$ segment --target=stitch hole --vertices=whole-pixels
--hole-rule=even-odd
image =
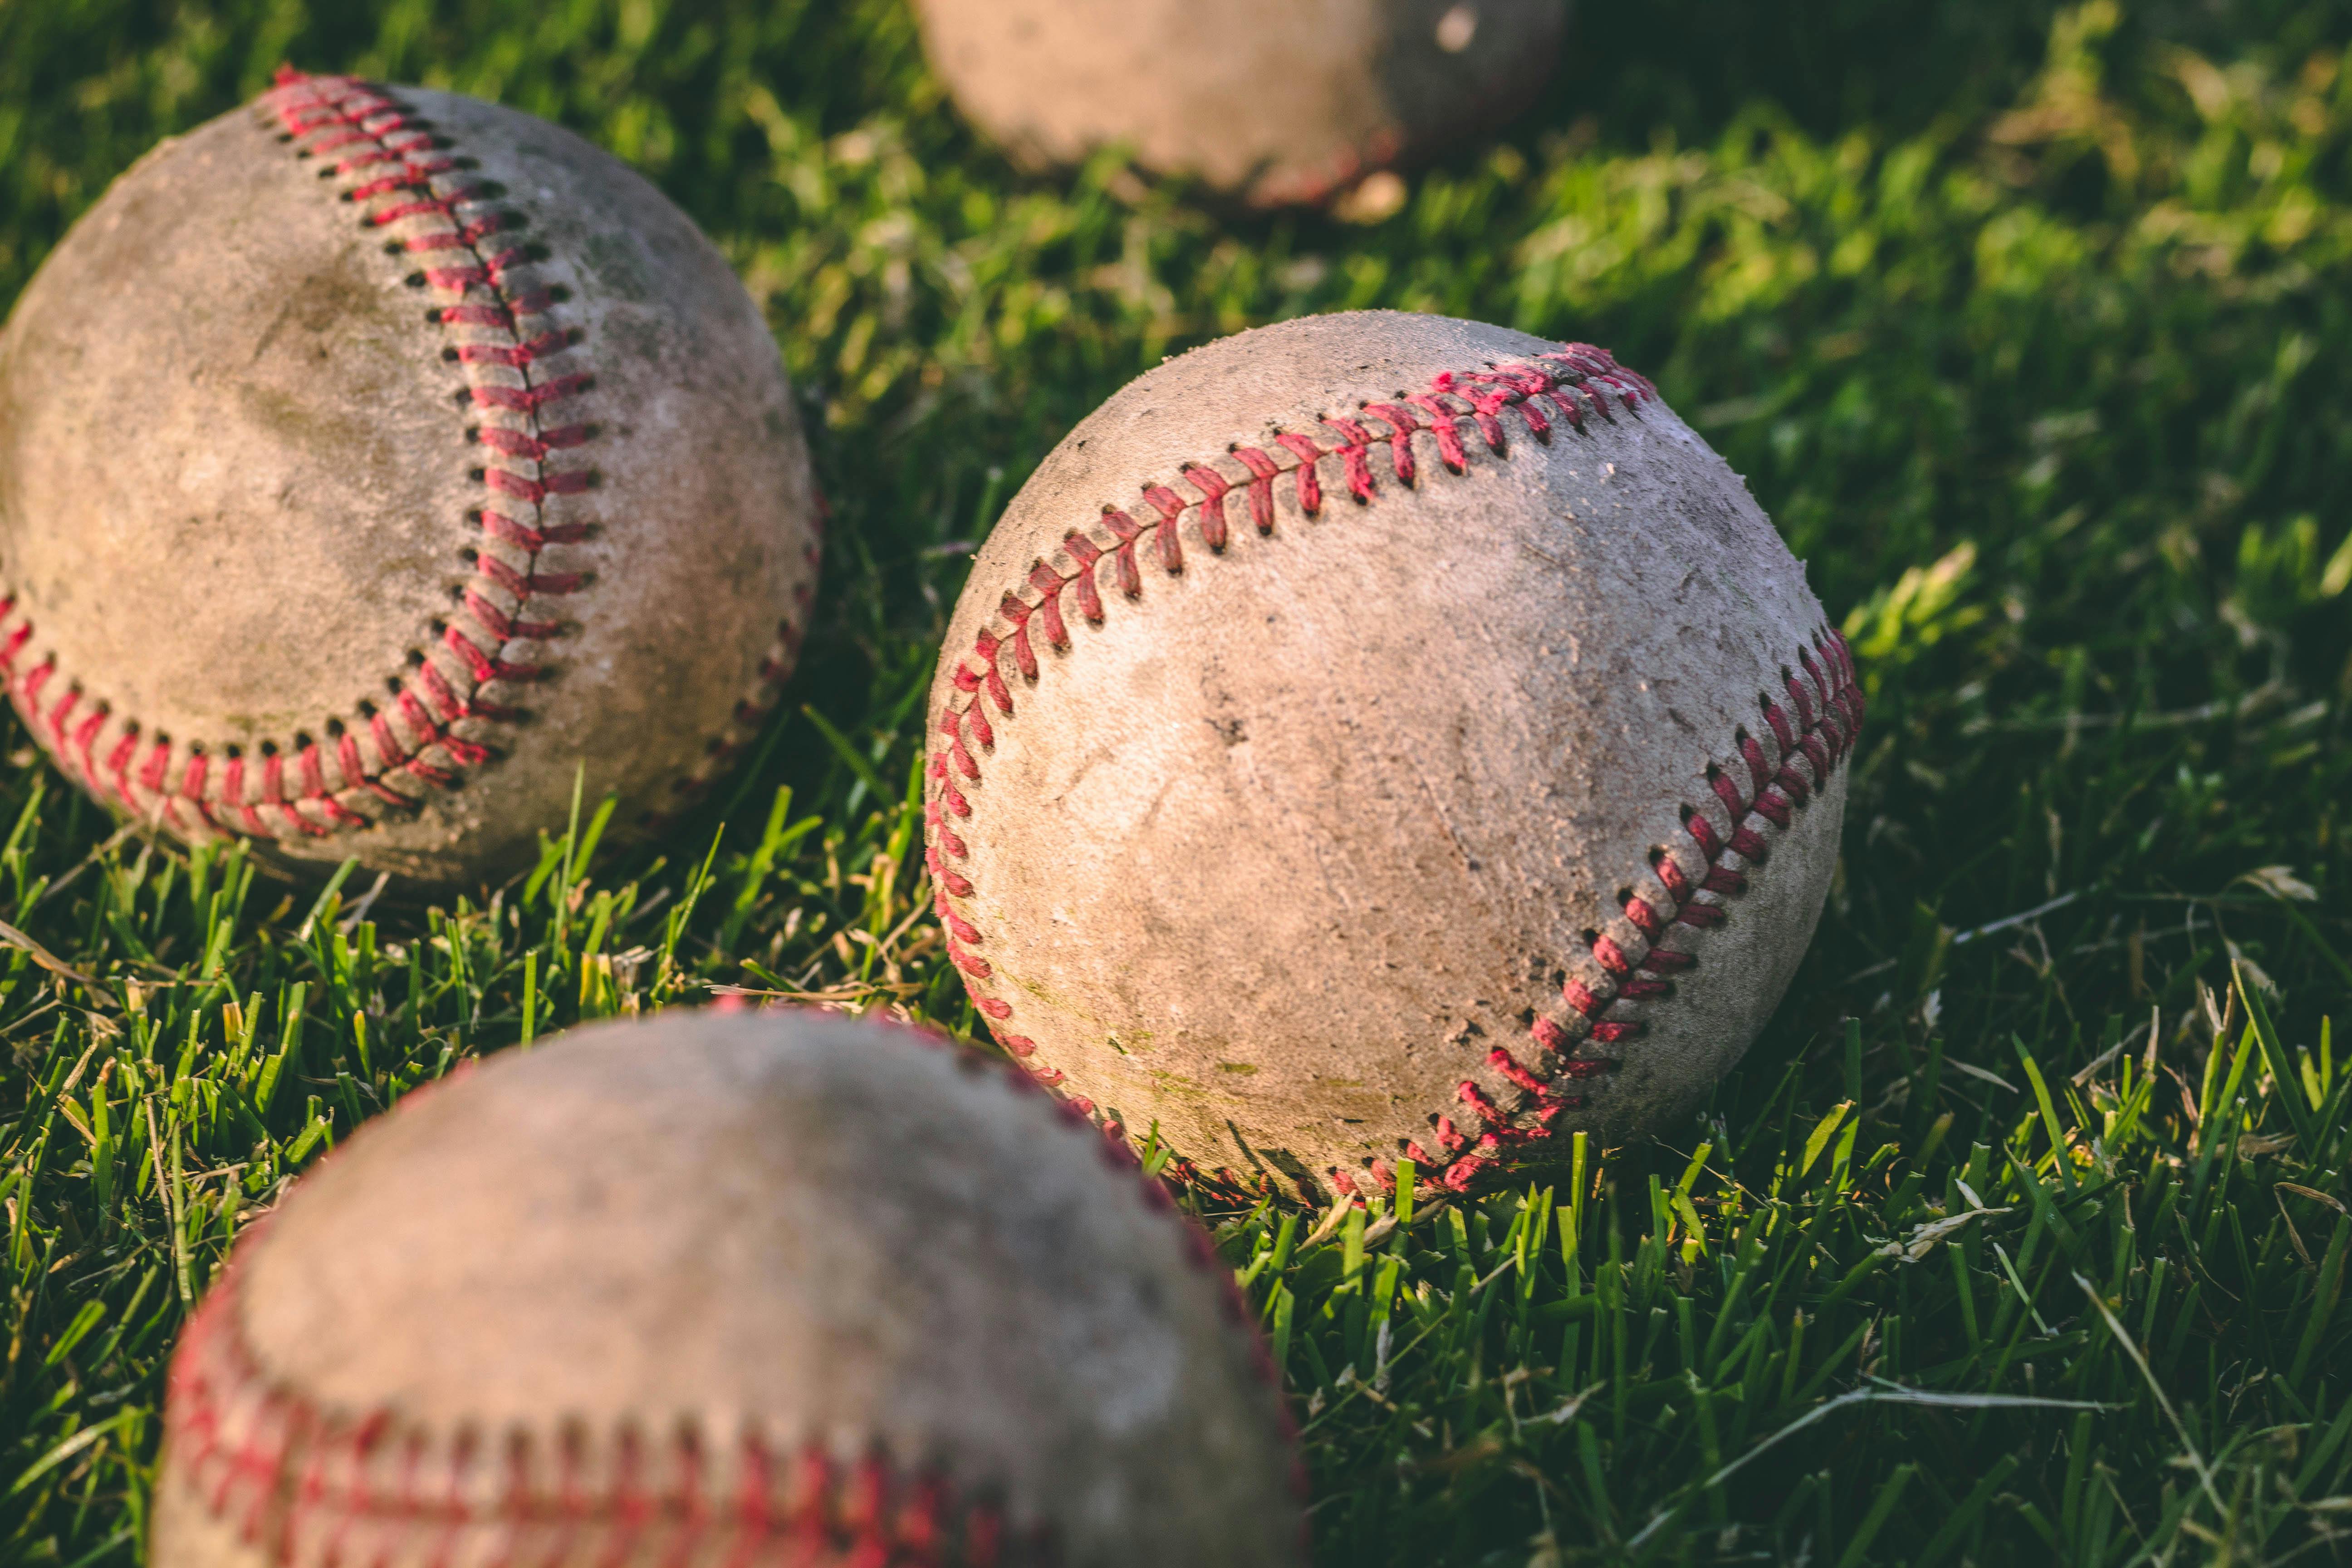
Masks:
[[[436,616],[428,621],[428,630],[436,638],[445,636],[448,629],[448,624],[445,619]]]
[[[397,677],[390,677],[385,683],[388,695],[396,698],[403,694],[404,688],[401,679]]]
[[[466,521],[474,525],[478,526],[482,524],[484,516],[482,509],[475,508],[467,510],[465,514]]]
[[[314,738],[307,731],[297,731],[293,738],[294,746],[298,752],[310,750],[315,743]]]
[[[414,289],[421,289],[427,285],[428,279],[425,272],[420,270],[410,274],[403,279],[405,286]]]
[[[426,656],[422,650],[412,648],[405,656],[405,662],[412,668],[423,668],[426,661]],[[393,683],[396,688],[398,683],[396,679]]]
[[[266,758],[274,758],[279,754],[279,749],[275,740],[266,740],[259,743],[257,750]]]
[[[575,326],[566,330],[563,339],[567,345],[576,345],[584,341],[586,331],[583,327]]]
[[[401,240],[387,240],[383,247],[384,254],[394,256],[401,255],[405,251],[405,246]]]
[[[546,291],[551,301],[559,303],[569,302],[572,298],[572,291],[565,285],[554,285]]]
[[[426,308],[424,314],[426,323],[432,325],[437,325],[441,323],[442,318],[442,310],[437,307]]]
[[[483,181],[470,187],[464,195],[467,200],[493,200],[504,197],[508,193],[508,186],[498,181]]]
[[[468,470],[467,477],[470,481],[476,483],[486,483],[487,472],[484,468],[475,468]]]
[[[345,728],[340,718],[331,718],[326,722],[325,731],[330,740],[340,740],[345,732]]]
[[[224,753],[226,759],[230,761],[241,760],[244,754],[242,746],[236,743],[230,743],[224,748]]]
[[[448,346],[442,349],[441,357],[445,362],[453,363],[457,362],[460,357],[459,350],[454,346]]]
[[[460,547],[457,552],[458,558],[469,564],[478,564],[479,558],[479,551],[471,546]]]
[[[291,143],[296,138],[292,132],[280,132],[274,139],[280,144]]]
[[[375,704],[371,700],[362,700],[356,705],[356,712],[362,719],[372,720],[376,716],[378,710]],[[330,724],[331,733],[339,721]]]
[[[539,263],[547,261],[551,254],[545,245],[532,244],[522,247],[523,258],[528,262]]]

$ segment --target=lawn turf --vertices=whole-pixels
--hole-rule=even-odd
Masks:
[[[564,121],[646,169],[715,235],[764,303],[803,395],[834,520],[818,622],[777,724],[720,798],[654,847],[600,839],[591,800],[532,878],[420,914],[277,883],[236,853],[185,855],[119,830],[47,769],[13,720],[0,746],[0,915],[88,985],[10,946],[0,963],[1,1562],[84,1564],[135,1558],[154,1460],[165,1352],[236,1232],[363,1119],[457,1061],[592,1016],[707,999],[713,984],[814,994],[971,1028],[921,883],[917,788],[921,694],[971,542],[1055,437],[1162,353],[1289,313],[1378,305],[1439,310],[1612,346],[1747,474],[1858,649],[1871,700],[1831,906],[1787,1004],[1705,1117],[1643,1148],[1586,1152],[1576,1182],[1481,1201],[1211,1217],[1275,1340],[1307,1437],[1321,1562],[1359,1565],[1794,1560],[1821,1564],[2329,1559],[2352,1554],[2352,1166],[2346,1016],[2352,685],[2352,12],[2315,4],[1586,4],[1555,89],[1500,142],[1413,177],[1403,209],[1380,224],[1225,214],[1103,162],[1069,181],[1018,177],[953,121],[895,3],[174,5],[151,0],[0,3],[0,303],[11,299],[66,225],[143,148],[256,92],[279,60],[466,89]]]

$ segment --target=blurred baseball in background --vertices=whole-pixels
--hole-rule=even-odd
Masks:
[[[1261,206],[1324,202],[1369,174],[1499,125],[1533,98],[1551,70],[1567,26],[1568,0],[1297,0],[1276,5],[1247,0],[917,0],[932,68],[975,126],[1027,167],[1076,164],[1104,146],[1126,146],[1146,171],[1195,180],[1213,191]]]

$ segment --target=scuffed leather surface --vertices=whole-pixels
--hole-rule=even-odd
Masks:
[[[1261,205],[1319,200],[1362,173],[1501,122],[1529,99],[1548,77],[1567,26],[1565,0],[918,0],[930,61],[967,117],[1021,162],[1075,164],[1106,144],[1127,143],[1146,169],[1191,177]],[[1452,50],[1438,42],[1441,27],[1457,41],[1466,16],[1468,37]]]
[[[1560,1016],[1563,978],[1596,980],[1589,931],[1633,942],[1619,890],[1663,896],[1650,852],[1691,844],[1680,813],[1699,806],[1727,834],[1706,768],[1738,769],[1735,740],[1824,624],[1802,572],[1736,474],[1660,402],[1538,444],[1511,413],[1506,457],[1469,437],[1466,471],[1446,473],[1433,437],[1413,437],[1420,482],[1402,488],[1375,447],[1376,499],[1356,505],[1327,457],[1319,517],[1299,515],[1293,480],[1276,481],[1276,526],[1261,538],[1231,496],[1232,543],[1213,555],[1185,512],[1181,573],[1145,563],[1139,600],[1121,595],[1108,556],[1097,564],[1105,623],[1068,615],[1069,650],[1037,646],[1041,678],[1024,681],[1008,649],[995,660],[1014,701],[963,789],[972,814],[951,820],[973,892],[947,905],[980,932],[974,994],[1011,1007],[996,1031],[1035,1042],[1030,1063],[1140,1138],[1151,1126],[1198,1163],[1330,1190],[1329,1175],[1424,1144],[1466,1079],[1507,1109],[1528,1099],[1485,1059],[1500,1044],[1533,1066],[1529,1020]],[[949,632],[930,716],[976,701],[953,679],[1034,563],[1111,505],[1137,509],[1144,484],[1180,486],[1180,468],[1427,385],[1431,379],[1557,348],[1513,331],[1439,318],[1369,311],[1295,321],[1223,340],[1146,372],[1072,431],[1027,482],[979,553]],[[1612,1141],[1670,1125],[1741,1055],[1779,1000],[1808,944],[1834,867],[1845,784],[1840,768],[1782,836],[1720,928],[1670,938],[1699,960],[1665,1000],[1617,1002],[1609,1016],[1647,1022],[1643,1038],[1581,1050],[1619,1062],[1526,1158],[1555,1158],[1579,1127]]]
[[[319,739],[332,763],[331,722],[359,732],[422,651],[464,692],[472,683],[434,633],[475,571],[460,551],[488,548],[468,513],[486,502],[464,367],[446,357],[460,338],[425,315],[459,296],[406,283],[425,261],[385,252],[388,229],[369,227],[261,108],[248,105],[161,146],[122,176],[48,258],[0,334],[0,576],[35,631],[10,672],[18,679],[46,658],[58,666],[44,708],[72,680],[118,718],[98,744],[100,763],[126,717],[173,743],[164,779],[179,786],[194,747],[206,752],[215,801],[226,754]],[[798,421],[772,337],[727,264],[685,216],[635,173],[569,132],[522,113],[449,93],[396,89],[528,223],[512,239],[544,248],[523,283],[570,291],[556,313],[580,341],[549,373],[584,368],[596,381],[567,407],[596,433],[550,465],[593,468],[598,489],[548,499],[547,521],[591,524],[593,538],[541,552],[540,571],[594,574],[581,592],[531,599],[528,614],[560,618],[561,636],[509,645],[509,659],[548,667],[544,680],[493,683],[488,698],[522,710],[523,721],[458,727],[499,754],[454,790],[421,789],[422,810],[316,838],[288,833],[278,852],[440,883],[499,874],[533,852],[539,830],[562,825],[582,765],[589,800],[617,791],[620,825],[677,804],[677,783],[705,768],[814,579],[814,500]],[[185,812],[163,825],[200,836],[205,825]]]
[[[583,1477],[609,1476],[614,1441],[631,1432],[648,1447],[645,1476],[669,1475],[660,1453],[681,1429],[700,1433],[704,1492],[720,1513],[742,1484],[730,1454],[740,1435],[757,1435],[780,1466],[811,1442],[849,1463],[877,1451],[903,1476],[929,1468],[962,1500],[995,1497],[1009,1523],[1007,1565],[1037,1561],[1019,1544],[1045,1526],[1068,1566],[1293,1563],[1300,1528],[1276,1392],[1254,1374],[1246,1332],[1225,1316],[1220,1268],[1192,1259],[1178,1215],[1148,1202],[1139,1176],[1106,1163],[1099,1136],[1003,1072],[903,1031],[814,1013],[673,1014],[591,1026],[418,1096],[368,1126],[302,1184],[237,1260],[241,1330],[266,1374],[329,1426],[333,1415],[383,1411],[386,1452],[419,1442],[418,1475],[445,1475],[446,1445],[470,1433],[493,1498],[509,1434],[528,1435],[540,1455],[575,1433]],[[266,1560],[210,1514],[167,1457],[152,1559],[162,1568],[226,1568]],[[725,1561],[733,1542],[716,1530],[693,1563]],[[420,1531],[405,1561],[427,1562],[437,1532]],[[649,1563],[670,1542],[650,1529],[640,1544]]]

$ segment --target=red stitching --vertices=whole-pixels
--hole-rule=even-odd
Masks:
[[[1053,558],[1037,560],[951,673],[954,693],[930,742],[927,856],[947,951],[998,1040],[1018,1058],[1034,1054],[1034,1041],[1008,1031],[1013,1004],[981,994],[973,984],[992,978],[982,931],[948,901],[973,897],[973,882],[952,863],[968,859],[968,847],[950,824],[973,813],[961,784],[978,781],[995,740],[987,710],[1008,718],[1015,708],[998,655],[1010,645],[1021,679],[1034,683],[1042,673],[1026,629],[1035,619],[1056,651],[1070,647],[1059,608],[1066,587],[1100,621],[1096,562],[1113,552],[1122,591],[1139,595],[1135,552],[1145,545],[1172,572],[1182,565],[1176,532],[1188,511],[1212,551],[1228,541],[1227,497],[1243,488],[1257,531],[1275,529],[1274,481],[1289,474],[1299,512],[1314,518],[1324,501],[1323,459],[1335,458],[1350,498],[1368,506],[1380,496],[1370,452],[1384,442],[1396,482],[1412,488],[1420,479],[1411,437],[1428,431],[1446,470],[1461,474],[1471,460],[1465,425],[1493,455],[1508,453],[1507,411],[1538,444],[1558,437],[1554,417],[1578,434],[1658,399],[1654,384],[1591,345],[1571,343],[1525,362],[1435,375],[1425,391],[1317,421],[1317,432],[1276,432],[1268,450],[1237,445],[1217,460],[1180,465],[1179,482],[1141,487],[1157,517],[1142,525],[1117,508],[1105,510],[1102,534],[1074,531]],[[1851,650],[1837,632],[1823,627],[1780,680],[1795,721],[1772,695],[1759,696],[1771,746],[1743,729],[1733,736],[1733,764],[1748,777],[1745,792],[1726,767],[1709,763],[1706,779],[1731,825],[1727,835],[1688,805],[1682,816],[1700,864],[1695,871],[1661,846],[1650,863],[1667,900],[1662,905],[1627,889],[1618,904],[1635,934],[1631,951],[1603,932],[1588,938],[1598,977],[1570,977],[1561,989],[1562,1016],[1537,1016],[1528,1026],[1535,1066],[1497,1046],[1486,1064],[1522,1097],[1507,1108],[1471,1080],[1456,1091],[1471,1132],[1441,1112],[1433,1119],[1434,1154],[1416,1142],[1404,1150],[1440,1184],[1459,1192],[1522,1147],[1547,1140],[1559,1113],[1585,1102],[1562,1086],[1611,1070],[1614,1060],[1572,1055],[1582,1045],[1613,1045],[1639,1037],[1643,1021],[1611,1016],[1618,1002],[1663,1002],[1674,994],[1674,977],[1696,968],[1696,955],[1660,945],[1676,928],[1712,929],[1768,858],[1770,834],[1784,831],[1852,748],[1864,714]],[[1340,1192],[1392,1185],[1392,1166],[1376,1159],[1364,1173],[1329,1172]],[[1178,1161],[1184,1176],[1231,1189],[1247,1184],[1229,1171],[1206,1173]],[[1058,1086],[1065,1075],[1045,1068],[1037,1080]]]
[[[268,1221],[252,1229],[184,1330],[168,1371],[165,1423],[172,1467],[215,1519],[235,1513],[238,1539],[277,1562],[389,1562],[407,1531],[432,1531],[435,1548],[416,1562],[474,1560],[458,1549],[475,1533],[493,1562],[719,1562],[740,1568],[777,1561],[868,1568],[1000,1568],[1001,1563],[1058,1561],[1048,1524],[1013,1536],[996,1499],[981,1487],[965,1496],[930,1463],[901,1468],[878,1442],[845,1465],[816,1437],[780,1457],[754,1426],[722,1446],[687,1425],[658,1439],[625,1426],[603,1440],[612,1458],[600,1488],[593,1435],[569,1424],[551,1437],[520,1428],[487,1437],[467,1425],[446,1436],[401,1421],[390,1409],[333,1410],[268,1374],[244,1335],[236,1306],[245,1259]],[[1222,1317],[1246,1342],[1253,1375],[1275,1394],[1272,1415],[1293,1456],[1293,1493],[1305,1500],[1295,1423],[1278,1391],[1281,1377],[1245,1298],[1202,1226],[1177,1209],[1162,1179],[1147,1176],[1116,1124],[1092,1133],[1107,1163],[1131,1175],[1145,1206],[1178,1226],[1181,1256],[1219,1287]],[[983,1072],[992,1065],[929,1029],[901,1026],[904,1033]],[[492,1489],[468,1484],[486,1467],[504,1479],[487,1505],[467,1502]],[[1037,1082],[1016,1068],[1003,1068],[999,1080],[1016,1091],[1034,1091]],[[1059,1106],[1081,1127],[1092,1105],[1067,1100]],[[1311,1548],[1302,1510],[1297,1561],[1307,1562]],[[717,1488],[731,1455],[735,1484]],[[667,1550],[641,1552],[649,1539]]]
[[[583,1436],[551,1440],[516,1431],[499,1452],[467,1433],[441,1440],[380,1410],[355,1415],[330,1411],[267,1376],[236,1324],[237,1275],[234,1268],[216,1284],[185,1330],[171,1367],[168,1419],[175,1468],[209,1514],[233,1520],[239,1538],[278,1561],[373,1561],[398,1533],[431,1531],[445,1561],[468,1532],[494,1537],[516,1561],[633,1561],[631,1547],[655,1540],[672,1562],[722,1542],[740,1563],[793,1544],[818,1560],[870,1565],[996,1564],[1006,1538],[1000,1510],[987,1498],[960,1499],[948,1479],[929,1469],[901,1469],[878,1451],[844,1467],[813,1443],[779,1467],[751,1432],[735,1442],[736,1485],[719,1497],[705,1478],[717,1458],[690,1428],[661,1443],[627,1429],[613,1435],[607,1482],[593,1483]],[[486,1464],[504,1472],[494,1505],[469,1505],[467,1474]]]

